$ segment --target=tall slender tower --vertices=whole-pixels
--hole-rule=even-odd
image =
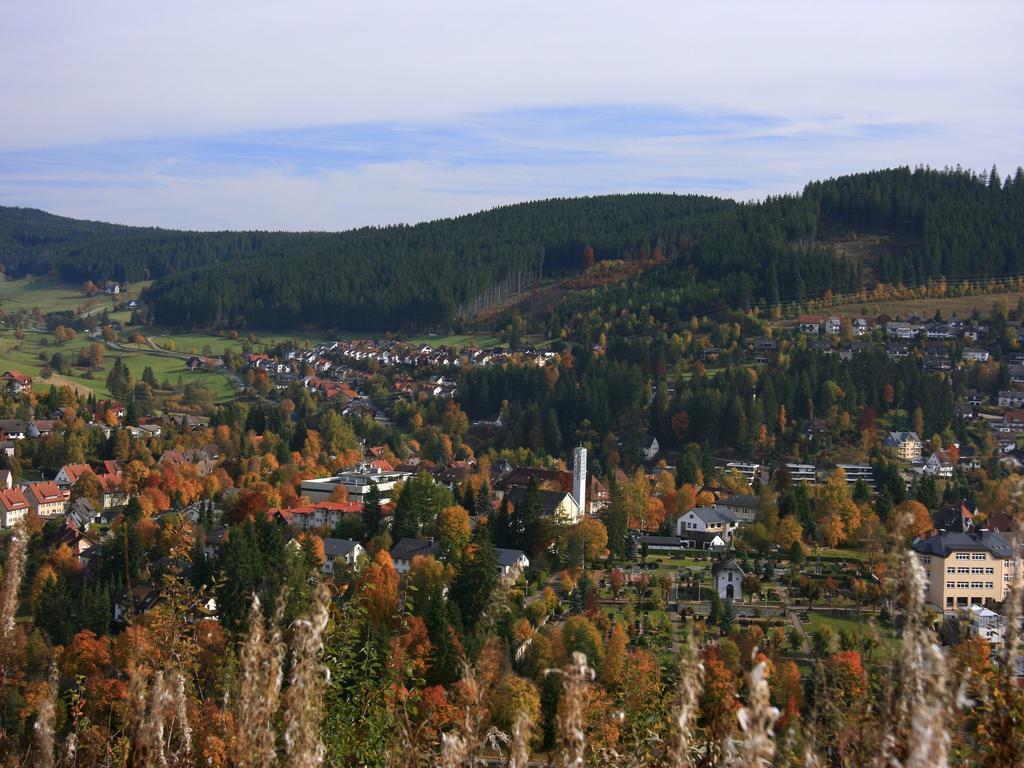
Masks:
[[[587,463],[587,452],[586,448],[579,446],[574,449],[573,456],[573,497],[578,506],[581,515],[586,513]]]

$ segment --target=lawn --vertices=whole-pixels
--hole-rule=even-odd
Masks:
[[[803,622],[808,634],[823,626],[829,626],[833,631],[837,641],[840,631],[848,631],[860,638],[873,631],[877,632],[880,643],[880,648],[886,656],[891,656],[898,652],[899,642],[892,630],[884,628],[873,621],[874,614],[855,614],[850,614],[843,616],[834,616],[825,611],[811,611],[809,617]]]
[[[265,346],[273,346],[283,342],[294,343],[301,347],[308,345],[312,347],[327,340],[323,336],[311,337],[307,335],[296,334],[267,333],[256,331],[241,333],[233,340],[227,334],[220,335],[198,332],[169,332],[165,329],[152,327],[138,329],[160,347],[166,347],[167,341],[174,341],[174,351],[188,354],[220,356],[228,349],[240,354],[251,333],[256,340],[252,345],[255,350],[260,351]],[[130,330],[122,336],[130,336]]]
[[[99,398],[109,397],[110,393],[106,388],[106,377],[114,361],[120,357],[135,377],[140,379],[146,366],[152,367],[159,383],[166,381],[173,386],[179,382],[200,381],[208,385],[219,399],[228,399],[234,392],[227,376],[212,372],[191,372],[185,366],[185,360],[155,354],[145,348],[135,351],[120,353],[107,349],[100,369],[91,372],[91,378],[87,378],[88,370],[73,366],[69,375],[55,375],[49,379],[43,379],[40,374],[42,366],[58,351],[74,363],[81,349],[95,341],[80,333],[73,341],[58,345],[52,335],[38,332],[26,332],[25,338],[18,340],[12,331],[0,331],[0,370],[16,369],[34,378],[34,388],[40,392],[47,392],[52,385],[91,389]]]
[[[936,310],[940,310],[945,319],[955,314],[961,318],[969,317],[976,308],[982,316],[988,316],[995,302],[1001,297],[1011,310],[1024,295],[1019,292],[997,292],[995,293],[980,293],[975,295],[943,298],[916,298],[896,299],[880,301],[852,302],[821,309],[817,314],[852,317],[873,317],[881,314],[903,317],[914,313],[931,318]]]
[[[82,308],[113,307],[113,297],[102,294],[90,298],[83,295],[80,286],[60,282],[48,277],[27,277],[14,280],[0,277],[0,307],[9,312],[38,308],[44,312],[61,311],[76,311]],[[136,295],[150,282],[133,283],[129,292],[120,294],[117,298],[120,302]]]
[[[488,348],[503,345],[496,336],[489,334],[468,334],[443,336],[428,334],[406,339],[407,343],[418,346],[428,344],[433,347],[448,346],[466,347],[475,345],[481,348]]]

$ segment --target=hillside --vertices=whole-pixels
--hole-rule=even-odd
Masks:
[[[0,262],[9,275],[55,273],[68,282],[156,279],[145,296],[153,322],[193,328],[235,327],[352,329],[447,328],[456,320],[499,303],[545,276],[579,273],[591,262],[621,260],[645,265],[634,278],[567,295],[559,304],[558,316],[644,304],[660,323],[718,309],[814,297],[827,291],[853,291],[869,281],[908,282],[935,276],[974,277],[1024,271],[1024,173],[1003,182],[962,171],[900,168],[810,183],[802,193],[748,205],[711,197],[641,194],[541,201],[503,207],[481,213],[416,225],[361,229],[340,233],[184,232],[78,221],[27,209],[0,207]],[[860,233],[898,238],[900,248],[862,249],[848,246]]]

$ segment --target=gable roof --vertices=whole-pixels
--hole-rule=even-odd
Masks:
[[[740,574],[745,575],[745,571],[741,568],[735,558],[735,557],[730,556],[715,563],[712,568],[712,574],[716,575],[720,572],[726,570],[734,570],[739,572]]]
[[[404,537],[397,543],[393,546],[390,552],[393,560],[411,561],[414,556],[419,555],[428,555],[437,556],[439,552],[439,543],[433,540]]]
[[[699,518],[706,524],[716,524],[720,523],[731,524],[736,523],[737,519],[733,513],[725,509],[721,509],[714,507],[699,507],[688,511]]]
[[[517,549],[510,549],[496,548],[495,552],[497,560],[499,566],[508,567],[518,564],[521,558],[525,557],[525,553]]]
[[[554,514],[558,507],[568,495],[571,499],[571,494],[566,491],[551,491],[539,490],[538,495],[543,515],[550,516]],[[528,489],[523,487],[517,486],[508,491],[506,496],[513,505],[519,506],[525,502]]]
[[[65,500],[64,494],[54,481],[41,481],[39,482],[30,483],[25,486],[25,493],[39,504],[47,504],[61,502]]]
[[[331,558],[340,557],[345,557],[354,552],[356,548],[360,546],[358,542],[346,539],[330,538],[325,538],[323,541],[325,557]]]
[[[11,512],[28,509],[29,505],[23,491],[19,488],[5,489],[0,489],[0,503],[7,512]]]

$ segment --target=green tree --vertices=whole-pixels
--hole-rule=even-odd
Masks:
[[[368,539],[373,538],[379,531],[381,519],[381,493],[378,485],[374,482],[370,487],[365,495],[363,507],[361,514],[364,526],[364,536]]]

